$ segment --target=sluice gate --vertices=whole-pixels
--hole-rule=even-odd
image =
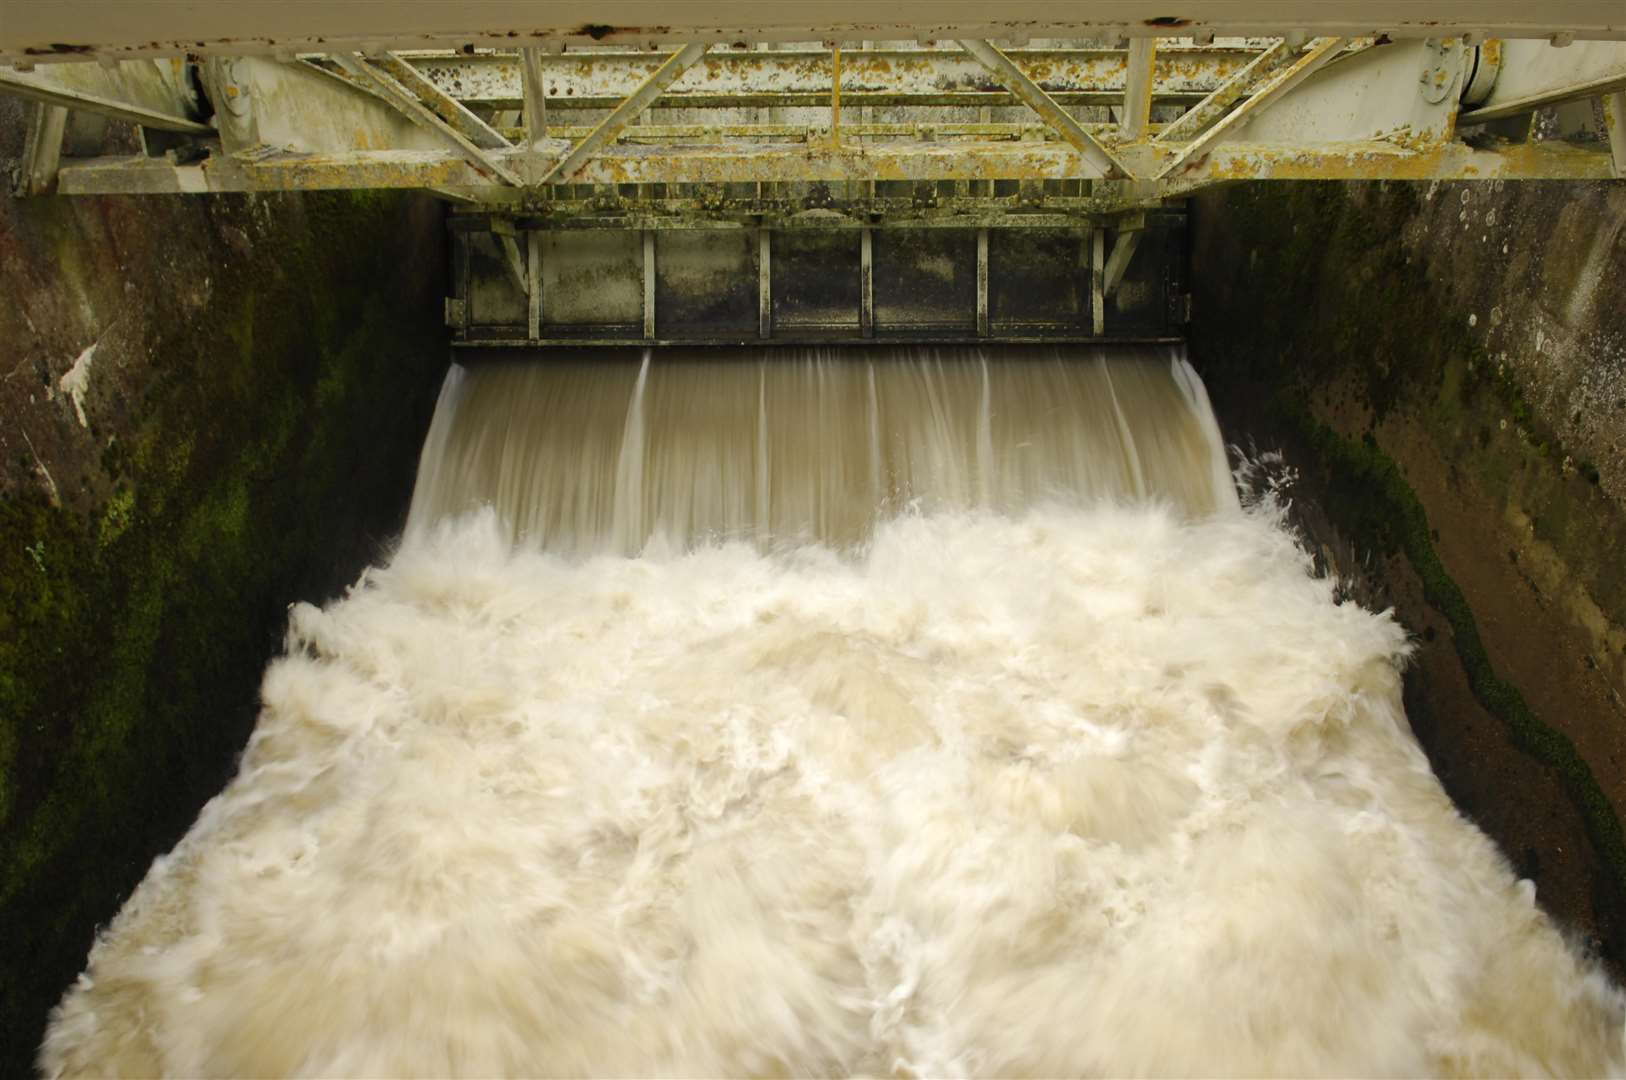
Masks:
[[[0,1072],[50,1075],[1612,1075],[1626,1071],[1626,585],[1616,556],[1626,505],[1626,10],[1618,0],[940,0],[932,4],[839,0],[0,1],[0,326],[0,926]]]
[[[1626,173],[1626,20],[1612,0],[1446,5],[1311,3],[1294,10],[1243,0],[1218,0],[1171,11],[1140,0],[1021,0],[991,13],[970,2],[939,5],[928,20],[846,1],[772,12],[721,0],[661,12],[647,2],[555,3],[533,10],[504,2],[300,5],[254,3],[184,16],[162,2],[12,3],[0,28],[0,91],[35,102],[19,191],[70,195],[418,188],[449,200],[455,264],[445,318],[459,345],[508,346],[556,340],[684,343],[1178,337],[1190,313],[1182,233],[1186,197],[1209,186],[1251,179],[1442,180],[1599,179]],[[108,122],[135,138],[108,139]]]

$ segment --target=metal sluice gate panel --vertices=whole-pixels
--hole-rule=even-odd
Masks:
[[[1029,225],[988,228],[919,225],[863,226],[837,215],[790,216],[765,226],[668,229],[550,228],[546,219],[453,214],[454,296],[446,305],[455,344],[492,347],[547,344],[722,344],[887,341],[910,342],[1150,339],[1178,336],[1187,318],[1183,215],[1175,210],[1121,220],[1116,228],[1080,226],[1063,218],[1037,214]]]

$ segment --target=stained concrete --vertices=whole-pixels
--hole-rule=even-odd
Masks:
[[[1376,606],[1392,604],[1418,643],[1405,688],[1413,726],[1457,804],[1493,836],[1548,909],[1619,972],[1626,970],[1626,851],[1619,824],[1626,800],[1626,451],[1626,184],[1464,183],[1243,185],[1203,194],[1193,208],[1194,351],[1229,434],[1264,448],[1280,446],[1299,473],[1300,518],[1328,564]]]
[[[339,195],[0,199],[0,926],[0,1076],[27,1076],[49,1009],[83,965],[97,926],[111,918],[156,855],[168,849],[229,777],[255,718],[259,680],[283,633],[288,603],[330,597],[385,551],[403,518],[417,455],[447,358],[440,304],[445,291],[442,208],[424,196]],[[0,96],[0,179],[17,168],[27,105]],[[130,130],[109,133],[134,145]]]

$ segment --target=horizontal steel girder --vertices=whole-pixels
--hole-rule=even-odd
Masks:
[[[0,92],[49,105],[69,108],[155,129],[195,135],[214,135],[214,130],[184,113],[177,94],[172,101],[159,94],[156,104],[140,101],[122,85],[100,93],[66,84],[58,80],[34,74],[22,74],[0,69]],[[117,96],[122,89],[128,96]],[[106,73],[93,68],[98,75]]]
[[[714,50],[678,78],[663,96],[661,107],[781,107],[828,103],[831,85],[831,54],[822,48],[791,51]],[[967,104],[1016,102],[980,63],[956,49],[843,49],[841,87],[844,101],[854,105]],[[658,69],[666,54],[621,51],[541,55],[542,79],[550,108],[603,108],[615,105]],[[1044,90],[1076,105],[1079,94],[1116,104],[1125,89],[1128,52],[1124,49],[1008,49],[1005,54]],[[487,53],[475,55],[449,54],[410,57],[410,63],[451,96],[466,104],[507,109],[518,108],[522,95],[522,68],[520,56]],[[1242,69],[1259,53],[1255,48],[1170,48],[1159,51],[1155,66],[1157,94],[1167,101],[1205,95]]]
[[[908,143],[864,146],[608,147],[586,164],[579,179],[584,183],[639,184],[873,180],[1073,179],[1087,172],[1077,151],[1063,143],[938,144]],[[525,190],[496,188],[457,153],[432,151],[378,151],[323,156],[301,155],[270,156],[250,162],[225,158],[184,166],[157,159],[117,158],[63,163],[57,187],[65,194],[126,194],[180,192],[304,190],[347,188],[445,188],[487,201],[523,202]],[[1409,151],[1386,142],[1334,143],[1305,147],[1222,141],[1175,178],[1162,182],[1156,194],[1177,194],[1217,182],[1257,179],[1447,179],[1478,178],[1605,179],[1612,175],[1609,151],[1547,142],[1513,145],[1500,150],[1481,150],[1459,143]],[[522,170],[527,159],[523,150],[492,152]],[[556,143],[538,156],[543,169],[557,161],[564,147]]]
[[[735,42],[712,50],[695,41],[676,51],[597,47],[554,56],[529,48],[549,112],[562,103],[620,102],[605,118],[570,110],[534,140],[514,125],[522,93],[519,55],[389,54],[378,47],[341,55],[349,80],[291,56],[212,59],[190,68],[182,60],[62,64],[32,72],[0,72],[0,91],[186,134],[151,144],[185,151],[168,159],[63,157],[57,190],[63,194],[409,188],[494,206],[538,206],[570,195],[565,185],[695,185],[720,203],[728,185],[1019,181],[1029,194],[1039,182],[1099,179],[1090,212],[1145,205],[1209,184],[1248,179],[1604,178],[1613,174],[1607,140],[1582,143],[1457,138],[1457,126],[1626,88],[1626,42],[1493,40],[1478,48],[1460,39],[1317,38],[1307,44],[1297,33],[1274,45],[1258,38],[1227,49],[1180,45],[1141,50],[1142,66],[1156,72],[1153,120],[1130,133],[1066,103],[1065,97],[1123,107],[1130,50],[1075,47],[1007,49],[986,41],[839,50],[825,45],[762,52]],[[886,101],[1025,104],[1020,116],[911,107],[875,113],[869,106]],[[1201,96],[1206,103],[1174,123],[1168,104]],[[816,107],[798,112],[773,111],[798,99]],[[666,124],[638,114],[653,101]],[[846,109],[847,124],[836,125],[836,97]]]
[[[877,3],[873,0],[822,0],[818,3],[769,4],[754,0],[551,0],[546,4],[511,0],[418,0],[388,4],[365,0],[290,3],[285,0],[234,0],[230,3],[177,3],[172,0],[0,0],[0,60],[119,58],[180,54],[230,55],[494,46],[763,41],[1080,38],[1208,33],[1274,37],[1293,30],[1313,36],[1439,37],[1467,31],[1503,38],[1542,38],[1565,32],[1579,39],[1626,40],[1626,6],[1615,0],[1478,0],[1474,4],[1440,0],[1208,0],[1171,7],[1167,0],[936,0],[930,5]]]
[[[1049,197],[1038,207],[1028,207],[1011,198],[950,197],[933,207],[918,207],[901,200],[859,198],[844,204],[843,209],[797,210],[770,201],[723,210],[698,206],[690,199],[632,200],[621,210],[605,211],[570,203],[550,203],[542,213],[457,209],[447,219],[451,232],[488,232],[501,229],[562,231],[599,230],[723,231],[769,229],[777,231],[878,230],[979,228],[1064,230],[1097,225],[1119,227],[1124,217],[1122,212],[1096,211],[1112,200],[1087,197]],[[1183,206],[1154,207],[1133,215],[1142,227],[1166,227],[1183,224],[1187,217]]]

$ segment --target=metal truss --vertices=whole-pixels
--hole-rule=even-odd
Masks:
[[[1095,215],[1146,209],[1214,183],[1252,179],[1610,178],[1626,167],[1626,11],[1614,0],[1516,4],[1436,5],[1392,2],[1307,4],[1293,29],[1261,22],[1272,4],[1209,0],[1206,18],[1149,16],[1132,0],[1059,3],[1017,0],[995,25],[972,15],[989,5],[947,3],[931,27],[864,21],[846,0],[808,6],[835,21],[799,27],[730,23],[763,4],[682,4],[652,32],[631,21],[561,23],[570,1],[547,6],[554,28],[504,24],[521,5],[462,3],[461,37],[438,32],[429,15],[453,10],[435,0],[394,6],[398,25],[366,34],[345,30],[379,5],[236,4],[194,12],[202,21],[185,57],[145,58],[167,50],[163,19],[177,7],[134,0],[33,5],[3,0],[7,21],[0,33],[0,90],[39,102],[21,185],[28,193],[109,194],[419,187],[457,201],[572,221],[636,211],[644,222],[830,209],[875,220],[899,213],[895,188],[907,186],[910,211],[948,200],[970,215],[1002,216],[1013,193],[1026,210]],[[145,154],[79,159],[62,155],[64,116],[93,113],[138,126]],[[32,44],[60,12],[90,9],[106,15],[100,45]],[[125,29],[132,8],[159,20],[133,39]],[[1571,111],[1566,123],[1533,125],[1530,116],[1560,106]],[[591,5],[595,11],[637,14],[632,1]],[[1107,38],[1061,38],[1067,31],[1110,32]],[[714,18],[674,26],[691,9]]]
[[[0,61],[61,58],[114,60],[186,54],[271,56],[304,52],[616,45],[639,47],[680,43],[792,42],[990,38],[1015,42],[1029,37],[1276,36],[1291,30],[1310,36],[1417,38],[1480,34],[1487,38],[1543,38],[1566,33],[1578,40],[1626,40],[1626,12],[1616,0],[1277,0],[934,0],[930,5],[869,0],[815,0],[794,5],[755,0],[419,0],[234,0],[230,3],[178,3],[173,0],[0,0]]]

